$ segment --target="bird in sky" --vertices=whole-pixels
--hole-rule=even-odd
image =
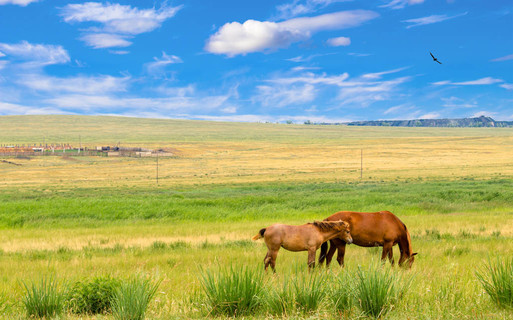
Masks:
[[[443,64],[439,61],[438,60],[438,59],[434,57],[434,56],[430,51],[430,54],[433,59],[433,61],[438,62],[439,64]]]

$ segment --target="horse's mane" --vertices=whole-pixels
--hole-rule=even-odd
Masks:
[[[341,228],[336,228],[338,227],[347,225],[347,222],[341,220],[339,221],[314,221],[312,224],[322,231],[330,231],[334,229],[336,230]]]
[[[406,234],[407,240],[407,245],[405,249],[406,253],[408,257],[412,254],[411,240],[410,235],[406,226],[404,223],[402,223],[404,230]]]

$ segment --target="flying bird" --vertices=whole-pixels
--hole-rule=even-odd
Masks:
[[[439,61],[438,60],[438,59],[434,57],[434,56],[430,51],[430,54],[433,59],[433,61],[438,62],[436,63],[443,64]]]

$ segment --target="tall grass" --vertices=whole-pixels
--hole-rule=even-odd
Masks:
[[[23,283],[26,290],[25,296],[23,297],[22,302],[28,318],[49,318],[61,315],[63,313],[65,304],[65,295],[59,287],[58,281],[52,276],[42,277],[39,283],[33,283],[29,284]]]
[[[394,270],[387,265],[382,265],[375,261],[365,268],[361,267],[357,268],[357,277],[355,287],[355,293],[360,307],[364,314],[376,318],[383,316],[395,307],[411,284],[411,279],[406,279],[400,274],[401,270]]]
[[[121,283],[115,291],[111,302],[112,312],[114,319],[121,320],[140,320],[144,319],[149,304],[155,294],[157,289],[159,286],[161,281],[152,282],[152,280],[141,275],[136,275]]]
[[[273,315],[281,315],[286,316],[290,314],[294,311],[295,307],[294,298],[294,294],[292,290],[292,287],[289,283],[289,277],[285,276],[281,284],[279,283],[268,283],[267,293],[264,297],[265,304],[265,308],[267,312]]]
[[[319,271],[312,272],[296,272],[296,274],[291,280],[291,284],[293,288],[295,303],[298,311],[306,313],[316,311],[322,303],[323,303],[327,293],[327,277],[326,273]]]
[[[336,274],[332,274],[331,278],[332,284],[329,290],[329,296],[336,311],[340,313],[345,313],[351,310],[355,302],[354,295],[354,290],[355,284],[353,274],[349,274],[348,270],[344,270]]]
[[[495,303],[502,307],[513,307],[513,257],[506,258],[502,259],[498,257],[495,261],[489,260],[487,264],[481,269],[476,272],[476,276],[481,283],[484,289]]]
[[[211,314],[233,316],[248,314],[256,309],[261,303],[259,296],[264,288],[264,275],[261,268],[248,267],[244,266],[231,266],[227,267],[221,267],[216,271],[200,269],[200,279],[207,301]]]

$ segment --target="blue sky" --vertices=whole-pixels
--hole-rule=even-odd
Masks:
[[[244,121],[340,122],[358,120],[434,118],[455,118],[487,115],[499,120],[513,120],[513,3],[509,0],[387,0],[365,1],[335,0],[237,1],[227,0],[78,2],[41,0],[0,0],[0,115],[47,114],[119,115],[140,117]],[[443,64],[434,63],[428,52],[433,53]]]

